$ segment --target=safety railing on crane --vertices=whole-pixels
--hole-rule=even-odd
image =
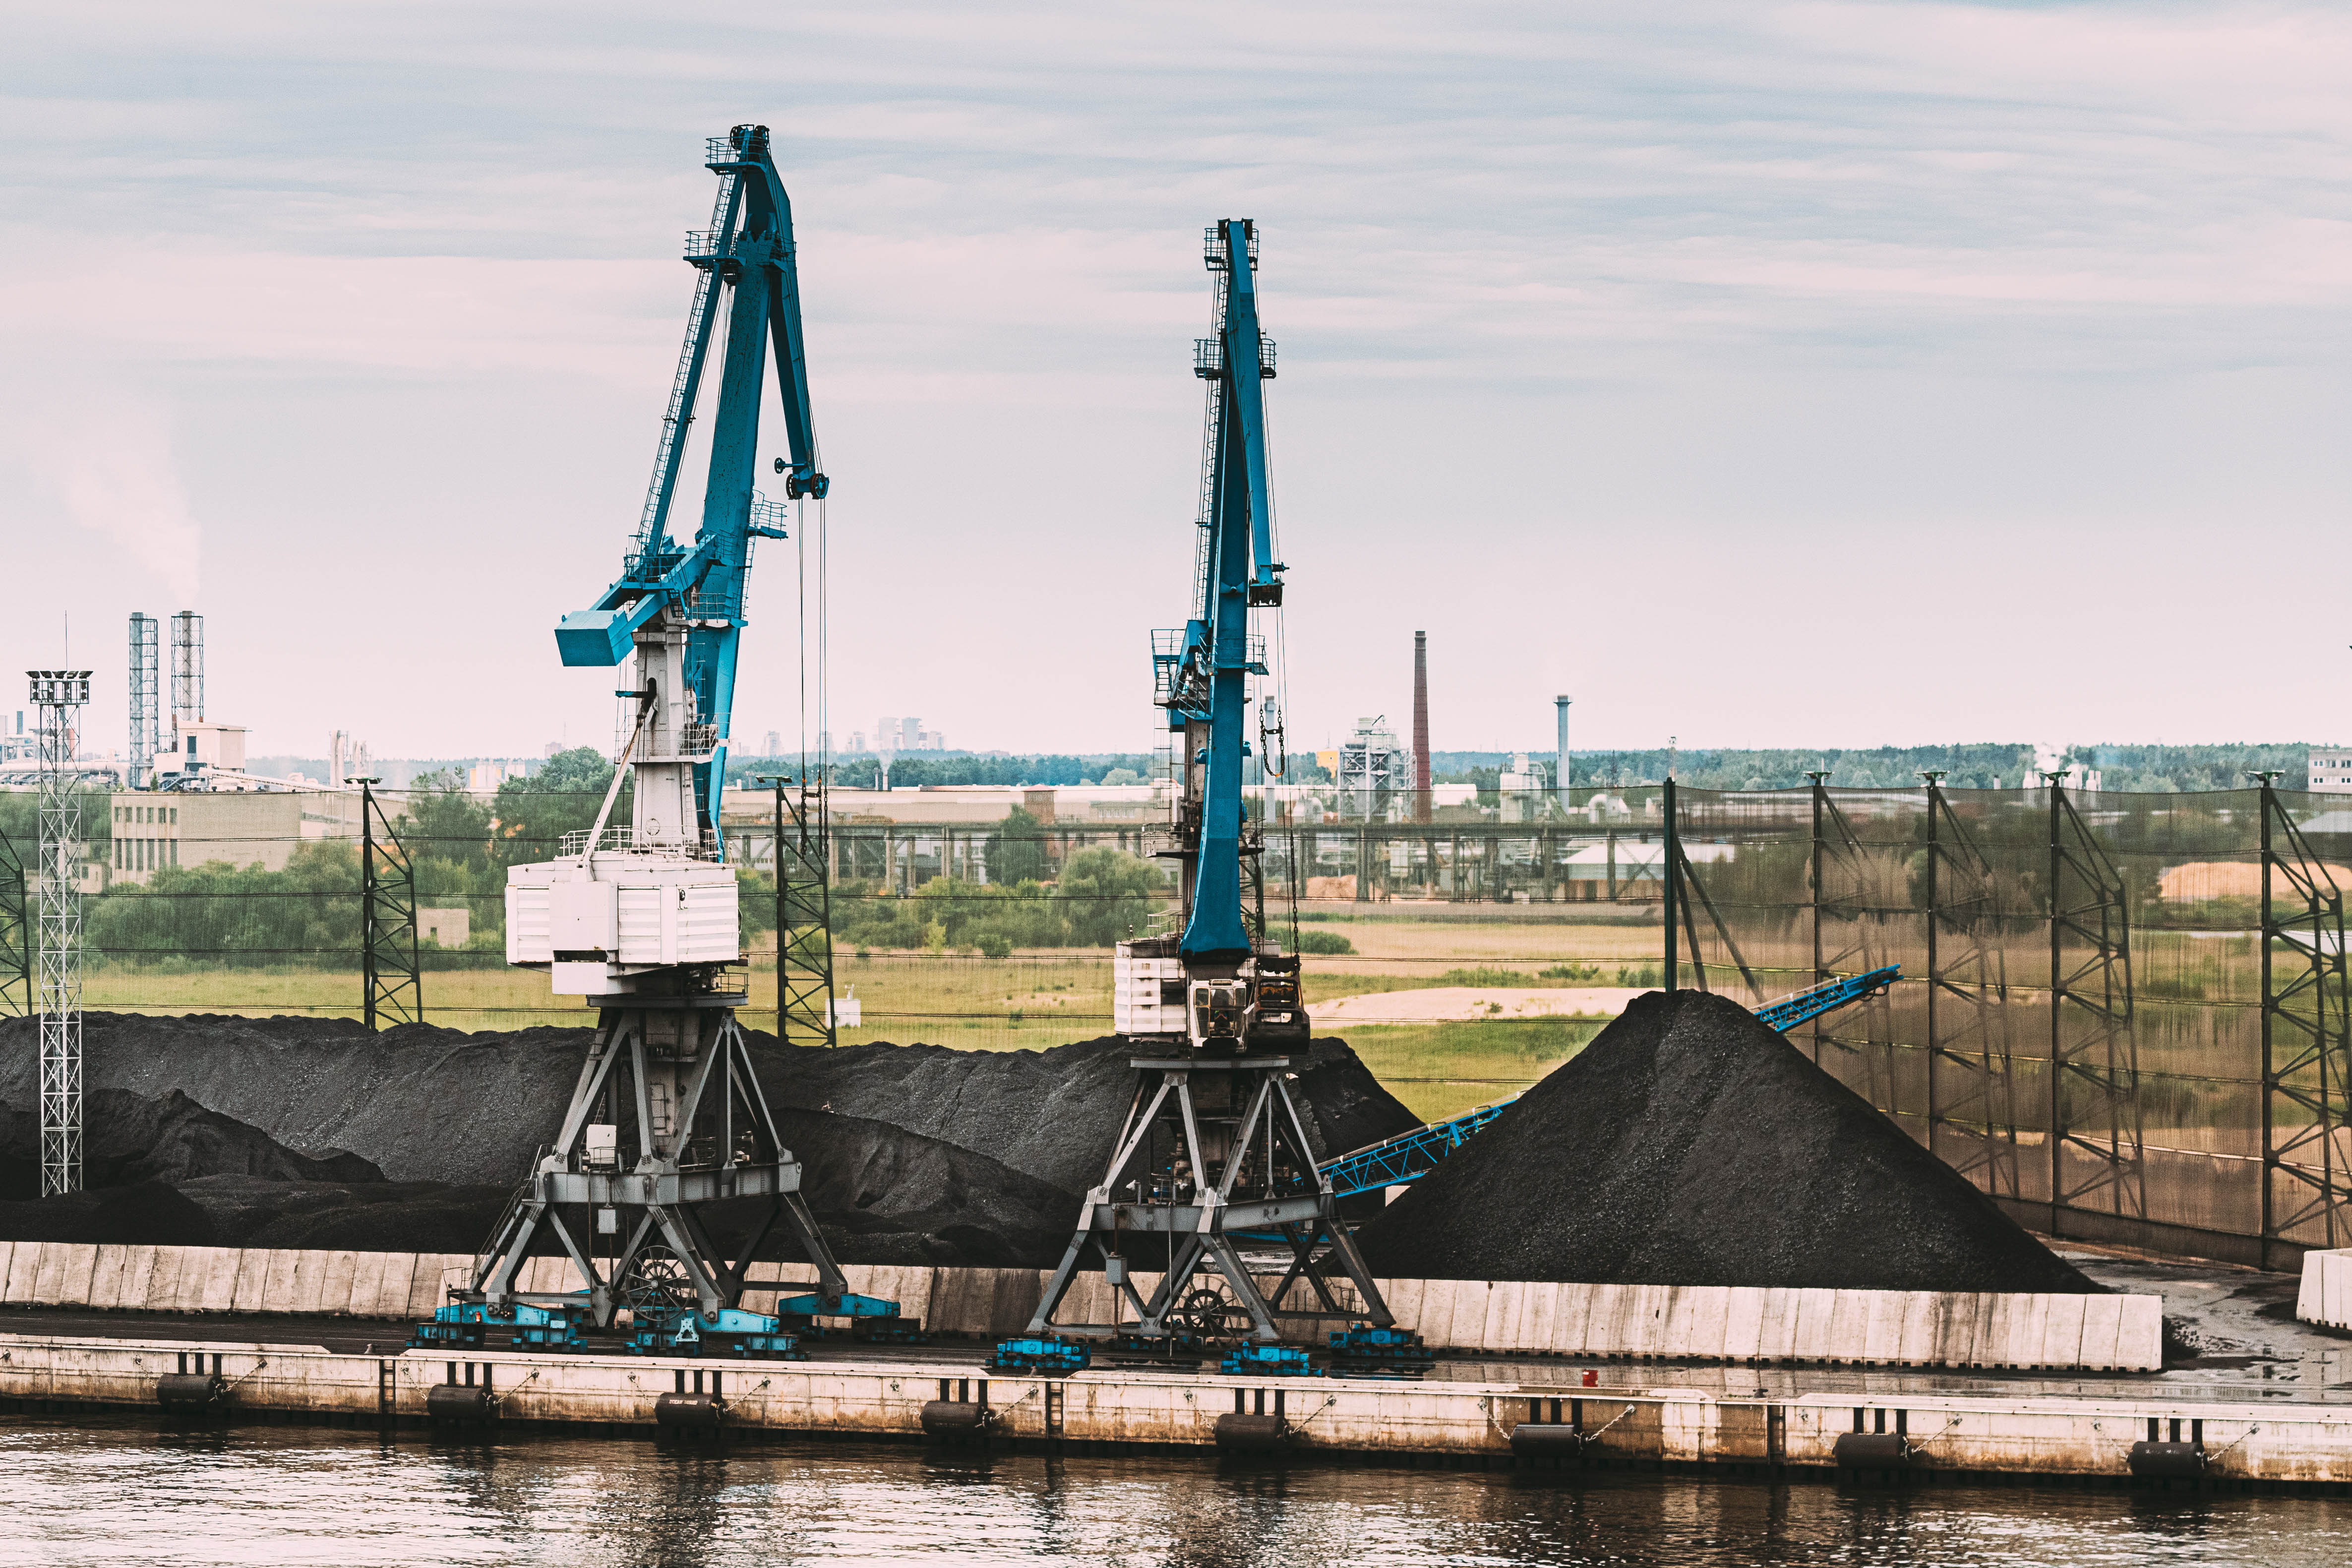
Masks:
[[[1203,379],[1213,379],[1222,374],[1226,367],[1223,341],[1218,338],[1195,339],[1195,375]],[[1259,355],[1261,379],[1274,379],[1276,374],[1276,343],[1271,337],[1261,335]]]
[[[1211,270],[1226,270],[1225,241],[1222,224],[1207,226],[1204,229],[1203,252],[1204,261]],[[1253,221],[1244,221],[1245,249],[1252,269],[1255,270],[1259,262],[1260,236]]]

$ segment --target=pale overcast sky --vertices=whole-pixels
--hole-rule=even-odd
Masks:
[[[98,668],[97,740],[121,735],[126,613],[209,616],[211,717],[250,724],[255,750],[319,754],[340,726],[391,756],[518,752],[610,735],[610,672],[561,669],[550,627],[604,587],[637,512],[691,284],[677,243],[709,211],[704,137],[763,121],[795,204],[818,426],[833,479],[833,729],[912,713],[961,746],[1099,751],[1150,743],[1148,630],[1185,614],[1202,395],[1189,360],[1207,307],[1200,229],[1223,216],[1263,225],[1265,314],[1282,357],[1271,395],[1296,744],[1409,706],[1412,631],[1430,631],[1437,746],[1549,745],[1553,692],[1574,694],[1580,746],[2336,738],[2347,677],[2347,305],[2352,305],[2352,14],[2334,5],[864,4],[725,13],[592,4],[35,5],[10,0],[0,70],[0,526],[9,592],[0,669],[54,662],[69,610],[75,659]],[[737,744],[796,725],[791,552],[771,544],[755,565]]]

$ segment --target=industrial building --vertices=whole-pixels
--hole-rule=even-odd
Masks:
[[[217,862],[283,871],[294,851],[305,843],[358,839],[361,832],[361,797],[357,793],[272,791],[205,793],[122,791],[111,795],[113,850],[105,868],[107,880],[145,885],[162,868]]]

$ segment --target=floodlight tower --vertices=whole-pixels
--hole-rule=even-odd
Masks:
[[[83,1169],[81,985],[82,916],[80,884],[81,820],[74,763],[81,710],[89,700],[90,670],[37,669],[28,671],[31,700],[38,710],[39,859],[37,893],[38,1047],[42,1194],[47,1196],[80,1191]]]

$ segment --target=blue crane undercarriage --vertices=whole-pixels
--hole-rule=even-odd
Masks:
[[[1207,229],[1203,258],[1213,280],[1212,336],[1196,342],[1194,373],[1207,383],[1207,420],[1192,615],[1183,630],[1153,634],[1154,699],[1176,743],[1181,781],[1167,855],[1179,864],[1182,932],[1120,942],[1115,957],[1116,1028],[1135,1048],[1136,1096],[1102,1182],[1089,1192],[1074,1236],[1028,1331],[1130,1341],[1153,1349],[1239,1336],[1266,1371],[1304,1363],[1268,1348],[1305,1321],[1353,1321],[1383,1331],[1393,1321],[1335,1209],[1291,1085],[1304,1063],[1284,1052],[1308,1041],[1297,955],[1285,955],[1244,906],[1260,844],[1244,818],[1243,787],[1251,683],[1268,673],[1251,615],[1281,606],[1286,566],[1276,556],[1263,384],[1276,374],[1274,344],[1261,331],[1255,279],[1259,237],[1249,220],[1225,220]],[[1078,1273],[1100,1270],[1108,1288],[1111,1322],[1055,1322]],[[1274,1290],[1261,1289],[1237,1248],[1243,1234],[1280,1247],[1255,1273],[1282,1275]],[[1280,774],[1279,716],[1263,705],[1259,727],[1268,776]],[[1335,1288],[1343,1273],[1357,1299],[1343,1302]],[[1299,1285],[1313,1305],[1285,1305]]]
[[[709,142],[707,164],[719,184],[709,226],[688,234],[684,258],[697,270],[694,298],[644,507],[617,577],[590,609],[563,616],[555,636],[565,666],[632,668],[620,691],[625,737],[593,828],[567,836],[555,859],[509,868],[506,901],[509,962],[550,972],[553,992],[593,999],[599,1022],[566,1114],[481,1250],[446,1331],[478,1333],[484,1320],[514,1323],[520,1303],[610,1327],[618,1310],[665,1345],[722,1343],[768,1355],[790,1354],[793,1330],[824,1316],[903,1336],[893,1304],[846,1295],[843,1275],[800,1194],[801,1166],[781,1140],[734,1013],[745,995],[736,879],[717,826],[752,540],[785,537],[786,508],[753,489],[766,361],[772,351],[790,457],[775,459],[789,501],[827,494],[811,416],[790,208],[763,127],[745,125]],[[691,545],[674,540],[670,525],[690,426],[708,379],[719,383],[698,525]],[[751,1259],[782,1231],[796,1242],[816,1279],[782,1288],[779,1322],[739,1309]],[[582,1289],[552,1292],[523,1289],[523,1264],[536,1254],[567,1258]],[[633,786],[627,827],[610,822],[625,783]]]

